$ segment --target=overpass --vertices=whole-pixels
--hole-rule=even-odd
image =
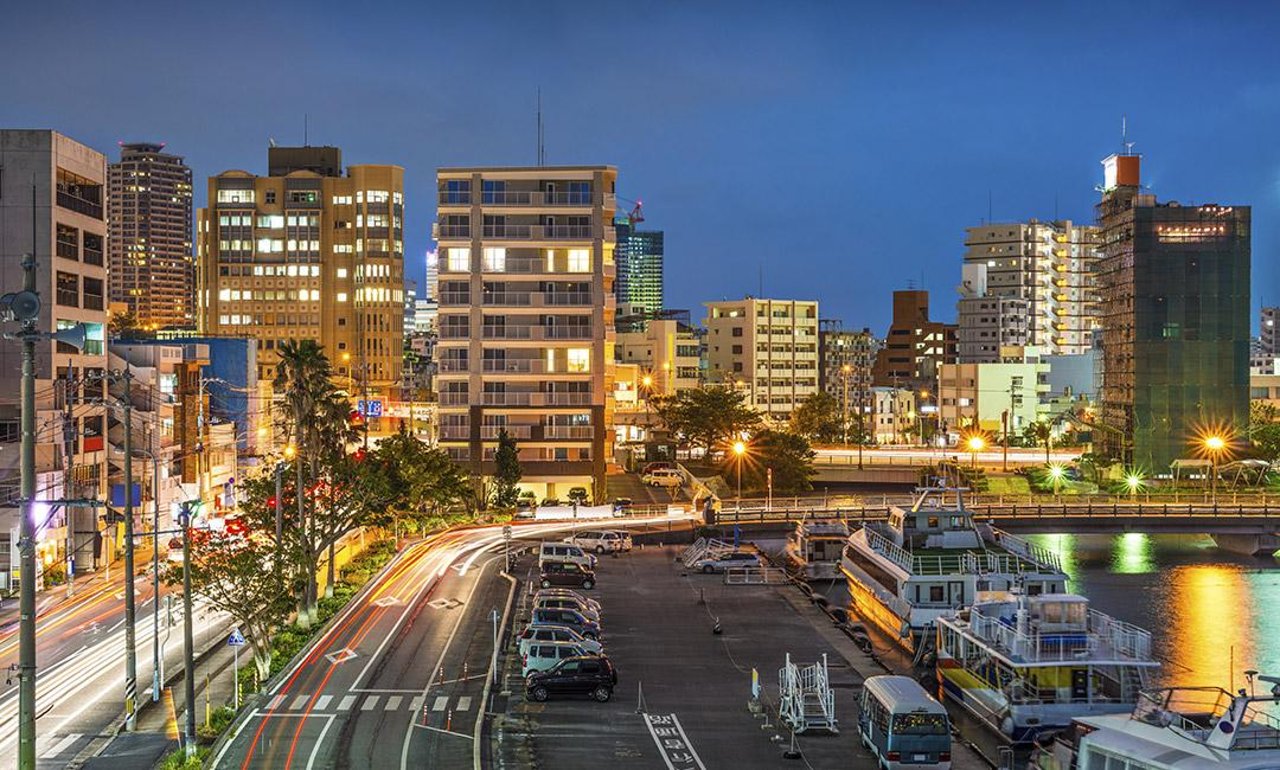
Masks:
[[[1114,534],[1132,532],[1151,534],[1208,534],[1223,550],[1248,555],[1265,555],[1280,550],[1280,502],[1265,498],[1257,502],[1243,503],[1127,501],[1114,498],[1101,500],[1041,502],[1030,499],[1009,500],[994,497],[965,503],[977,519],[1007,530],[1022,533]],[[743,507],[735,508],[728,501],[717,516],[717,524],[735,524],[754,529],[789,531],[796,521],[806,518],[837,518],[852,522],[885,520],[889,504],[910,504],[904,495],[900,501],[886,497],[878,501],[856,502],[844,505],[785,502],[771,507],[759,505],[757,501],[744,501]]]
[[[955,448],[948,448],[876,447],[861,452],[856,448],[816,448],[812,466],[814,471],[813,481],[820,483],[919,484],[921,471],[944,460],[967,464],[975,462],[977,466],[992,469],[1044,466],[1045,452],[1021,448],[1009,448],[1007,459],[1002,449],[984,451],[974,454]],[[1052,462],[1070,463],[1079,457],[1079,452],[1054,452],[1049,455]]]

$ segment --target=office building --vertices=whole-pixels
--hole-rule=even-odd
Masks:
[[[109,227],[108,254],[110,303],[122,303],[133,315],[138,328],[151,330],[194,326],[195,270],[192,249],[192,174],[182,157],[163,152],[165,145],[157,143],[130,143],[121,145],[120,161],[109,166]]]
[[[1002,346],[1028,346],[1029,301],[1020,297],[1006,296],[990,293],[988,285],[988,265],[984,264],[965,264],[962,269],[962,283],[959,290],[961,296],[957,303],[958,319],[957,342],[957,361],[961,363],[987,363],[1000,361]]]
[[[877,353],[873,369],[873,382],[878,387],[904,387],[917,392],[934,390],[936,383],[938,365],[956,362],[958,331],[957,325],[930,320],[929,314],[929,296],[926,290],[901,290],[894,292],[892,322],[883,346]]]
[[[618,333],[616,340],[616,355],[618,363],[638,366],[641,398],[661,396],[699,387],[701,383],[700,339],[697,331],[686,321],[664,318],[649,321],[644,329]],[[649,385],[644,385],[647,376]]]
[[[1280,329],[1277,329],[1277,322],[1280,318],[1280,307],[1263,307],[1261,310],[1259,348],[1256,352],[1258,357],[1274,359],[1280,356]]]
[[[819,388],[833,397],[847,414],[855,414],[869,405],[874,359],[882,343],[866,327],[860,330],[844,329],[841,321],[833,319],[821,319],[819,325]]]
[[[45,501],[64,499],[104,499],[107,490],[105,388],[102,380],[89,378],[106,370],[106,201],[107,163],[104,155],[57,132],[48,130],[0,130],[0,291],[0,295],[24,290],[24,255],[34,255],[39,306],[36,329],[44,334],[84,327],[85,341],[82,348],[48,338],[35,343],[37,515],[49,517],[49,524],[39,530],[37,562],[42,566],[72,563],[78,572],[99,568],[108,552],[97,548],[100,512],[88,507],[50,509]],[[0,339],[0,422],[0,541],[0,548],[8,552],[18,521],[18,504],[22,345],[18,340]],[[16,331],[16,324],[8,323],[5,331]],[[9,580],[5,572],[0,587]]]
[[[612,402],[615,330],[614,259],[615,167],[608,166],[506,168],[446,168],[438,170],[438,218],[434,234],[439,247],[439,297],[436,383],[441,446],[479,477],[491,476],[498,435],[504,429],[517,440],[523,473],[521,486],[542,496],[562,496],[575,486],[587,487],[594,497],[604,497],[605,472],[613,453]]]
[[[707,316],[705,320],[708,370],[709,381],[736,386],[745,386],[756,409],[775,422],[787,422],[798,404],[818,391],[818,303],[814,301],[779,300],[748,297],[739,301],[706,302]]]
[[[664,232],[640,230],[635,226],[640,223],[629,217],[619,217],[615,223],[617,238],[616,252],[617,276],[615,291],[619,313],[617,321],[619,333],[643,330],[649,319],[658,317],[663,310],[663,282]],[[625,304],[629,311],[624,313],[622,309]]]
[[[351,165],[344,176],[338,147],[273,147],[268,150],[269,176],[257,176],[242,170],[227,171],[208,179],[209,208],[199,211],[198,254],[199,276],[198,311],[201,334],[212,336],[245,336],[256,340],[259,379],[272,379],[279,360],[278,350],[285,341],[317,340],[333,365],[336,385],[373,404],[373,414],[399,392],[404,341],[403,228],[404,224],[403,169],[393,165]],[[375,418],[369,428],[380,428]]]
[[[1094,432],[1100,451],[1151,473],[1166,474],[1172,460],[1205,455],[1199,441],[1210,432],[1241,432],[1248,425],[1250,321],[1250,207],[1209,204],[1195,206],[1161,202],[1141,187],[1139,155],[1113,155],[1104,160],[1104,187],[1098,210],[1103,255],[1100,276],[1103,371],[1100,418],[1109,429]]]
[[[1097,324],[1097,290],[1094,278],[1098,255],[1098,233],[1096,227],[1077,225],[1068,220],[1046,222],[1032,219],[1024,223],[989,224],[966,229],[964,265],[984,265],[987,273],[987,294],[1025,300],[1027,309],[1027,344],[1034,345],[1048,354],[1075,354],[1087,351],[1091,343],[1090,334]]]

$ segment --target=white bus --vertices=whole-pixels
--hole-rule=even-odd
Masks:
[[[914,679],[904,676],[881,675],[868,678],[863,684],[858,725],[861,741],[876,757],[879,766],[885,770],[949,770],[951,763],[951,733],[949,719],[944,707],[924,690]]]

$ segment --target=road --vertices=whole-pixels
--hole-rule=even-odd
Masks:
[[[932,448],[908,447],[866,447],[862,453],[863,463],[873,465],[922,465],[936,462],[940,459],[956,458],[963,462],[973,462],[975,454],[962,447]],[[846,448],[815,448],[815,462],[821,464],[857,464],[859,455],[858,447]],[[1044,449],[1016,448],[1011,447],[1008,451],[1008,462],[1013,465],[1043,465],[1045,461]],[[980,465],[1002,464],[1005,456],[1003,448],[998,447],[976,453],[976,462]],[[1070,463],[1079,458],[1082,450],[1053,450],[1049,456],[1052,462]]]
[[[39,767],[60,768],[121,717],[124,709],[124,612],[123,587],[118,573],[113,571],[113,582],[100,578],[91,581],[82,580],[73,598],[52,600],[48,609],[37,615],[37,763]],[[140,575],[136,578],[137,624],[137,666],[139,699],[151,699],[154,592],[150,576]],[[18,690],[15,676],[0,693],[0,766],[11,766],[17,763]],[[181,665],[181,604],[174,602],[171,615],[174,625],[170,627],[164,599],[169,589],[162,585],[160,635],[168,670]],[[198,605],[194,615],[197,646],[225,629],[229,620]],[[18,663],[18,629],[15,621],[0,631],[0,663],[7,671]]]
[[[511,583],[497,575],[501,565],[502,540],[501,527],[483,527],[443,532],[409,548],[356,597],[300,659],[233,728],[232,736],[214,759],[215,768],[377,768],[456,767],[470,764],[476,741],[477,717],[482,713],[485,678],[493,651],[493,612],[504,613]],[[527,523],[516,527],[516,537],[536,539],[593,523]]]

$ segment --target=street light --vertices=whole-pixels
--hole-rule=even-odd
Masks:
[[[1211,498],[1214,506],[1216,507],[1216,500],[1217,466],[1220,454],[1224,451],[1227,446],[1227,441],[1221,435],[1213,434],[1203,438],[1203,446],[1210,456],[1211,462]]]
[[[1136,496],[1137,492],[1143,484],[1143,480],[1141,476],[1135,472],[1131,472],[1125,476],[1124,481],[1131,497]]]
[[[1053,463],[1048,466],[1048,473],[1053,483],[1054,497],[1059,498],[1060,483],[1065,474],[1065,469],[1063,465],[1059,463]]]
[[[968,438],[966,442],[967,447],[971,453],[971,467],[976,471],[976,461],[977,453],[983,450],[986,445],[985,439],[979,435],[973,435]]]
[[[842,442],[846,447],[848,443],[848,426],[849,376],[852,370],[852,366],[848,363],[841,365],[841,370],[843,382],[842,427]]]
[[[742,490],[742,466],[747,450],[746,444],[741,440],[736,440],[732,446],[732,450],[736,458],[737,468],[737,490],[736,507],[740,510],[740,505]]]

